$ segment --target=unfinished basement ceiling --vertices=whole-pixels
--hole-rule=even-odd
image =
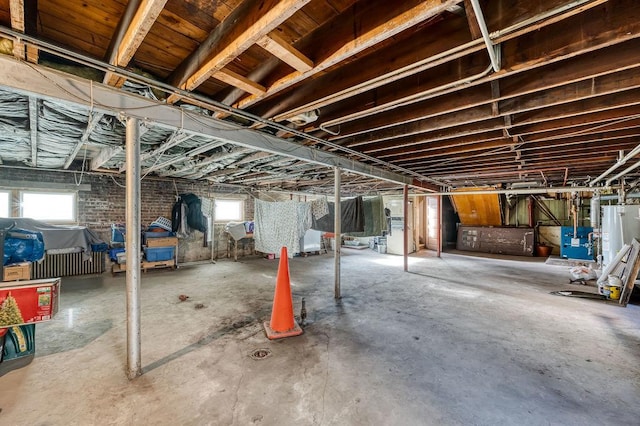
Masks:
[[[230,0],[220,1],[134,0],[36,1],[0,0],[0,23],[7,40],[22,32],[27,36],[14,43],[5,43],[5,51],[24,61],[71,72],[130,93],[141,95],[210,119],[223,120],[293,144],[335,154],[365,166],[383,170],[430,189],[496,185],[504,187],[528,185],[557,187],[588,184],[640,143],[640,2],[633,0],[543,0],[536,2],[524,0],[439,0],[391,2],[379,0]],[[18,90],[10,83],[0,87],[0,123],[4,137],[0,142],[0,156],[5,165],[19,164],[39,168],[124,172],[124,127],[118,113],[96,112],[92,105],[63,102]],[[209,135],[146,123],[142,130],[142,166],[144,174],[289,190],[328,192],[333,189],[333,172],[329,166],[290,157],[285,149],[268,152]],[[344,177],[345,190],[362,191],[395,188],[398,184],[355,173]],[[70,61],[70,51],[146,76],[142,81],[126,73],[102,72],[96,63]],[[241,110],[244,116],[219,107],[225,105]],[[166,90],[149,90],[153,80]],[[624,177],[638,178],[632,169]]]

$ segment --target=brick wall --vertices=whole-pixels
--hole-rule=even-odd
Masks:
[[[92,229],[108,242],[110,238],[110,224],[125,222],[125,180],[123,176],[94,175],[85,173],[82,177],[81,184],[91,184],[91,191],[78,191],[78,224]],[[143,228],[159,217],[171,218],[171,212],[177,194],[186,193],[193,193],[201,197],[239,199],[245,200],[245,220],[253,220],[254,205],[251,196],[244,192],[240,193],[224,187],[217,187],[204,182],[190,182],[144,178],[141,183],[141,219]],[[73,185],[80,181],[80,174],[42,171],[38,170],[0,168],[0,179],[27,185],[31,182],[35,186],[39,183]],[[181,239],[179,249],[179,262],[211,259],[211,247],[203,247],[203,233],[194,230],[187,238]],[[216,224],[213,236],[214,255],[225,256],[227,247],[226,235],[221,232],[224,224]],[[251,249],[247,246],[238,253],[243,255]]]

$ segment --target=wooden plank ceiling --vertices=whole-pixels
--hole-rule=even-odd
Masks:
[[[482,14],[475,13],[471,0],[214,0],[87,0],[70,2],[62,0],[0,0],[0,25],[122,68],[145,72],[155,80],[200,95],[303,132],[314,138],[264,124],[243,122],[259,131],[341,154],[357,160],[424,177],[442,187],[533,185],[560,186],[587,184],[640,143],[640,3],[636,0],[505,0],[479,1]],[[332,179],[326,168],[287,161],[266,154],[247,151],[225,167],[211,168],[219,151],[196,152],[203,169],[189,175],[196,178],[304,190],[332,186]],[[104,160],[104,149],[89,149],[93,129],[90,122],[80,139],[73,141],[67,167],[87,153],[104,168],[124,168]],[[50,65],[57,61],[56,54],[39,52],[28,43],[14,42],[13,55],[23,60]],[[162,93],[164,101],[178,105],[195,103],[186,95]],[[485,22],[490,42],[500,62],[493,69],[482,32]],[[100,81],[121,88],[126,78],[109,71]],[[167,138],[146,145],[145,158],[152,159]],[[176,162],[149,171],[170,176]],[[231,114],[211,109],[219,119],[238,120]],[[633,169],[625,177],[629,182],[639,177]],[[30,163],[37,165],[35,147]],[[346,181],[362,182],[355,175]]]

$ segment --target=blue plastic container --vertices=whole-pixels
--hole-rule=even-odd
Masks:
[[[108,254],[109,252],[109,257],[112,261],[117,262],[117,254],[120,253],[125,252],[125,249],[123,248],[111,248],[113,249],[109,249]]]
[[[112,242],[124,242],[125,240],[124,233],[125,235],[125,227],[116,224],[112,224],[111,227],[112,230],[111,239]]]
[[[162,238],[167,237],[174,236],[174,233],[169,231],[164,231],[166,232],[145,232],[144,235],[145,238]]]
[[[144,248],[145,258],[146,260],[151,262],[172,260],[174,257],[174,252],[175,246],[168,246],[166,247],[156,247],[152,248],[146,247]]]
[[[106,252],[109,248],[108,244],[103,242],[101,243],[91,244],[91,251],[94,252]]]

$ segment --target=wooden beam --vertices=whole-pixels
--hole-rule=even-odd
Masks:
[[[538,69],[511,75],[506,75],[500,78],[500,94],[499,101],[539,92],[539,91],[638,67],[640,60],[635,53],[640,49],[640,39],[634,39],[623,43],[607,47],[594,54],[578,56],[558,63],[553,63]],[[400,107],[340,125],[341,135],[336,139],[373,131],[382,128],[406,123],[416,120],[456,111],[492,102],[487,84],[478,82],[456,92],[438,95],[438,102],[426,100]],[[362,105],[369,103],[369,99],[357,97],[345,107],[337,111],[322,110],[320,124],[362,109]],[[440,76],[436,75],[421,75],[425,82]],[[378,105],[386,100],[380,98],[381,93],[375,98]],[[397,91],[390,92],[393,96],[397,96]],[[461,67],[464,62],[458,62]]]
[[[122,41],[116,48],[117,53],[115,60],[112,64],[121,67],[126,67],[141,44],[165,6],[167,0],[142,0],[130,24],[125,33]],[[104,83],[119,87],[123,85],[125,80],[119,76],[108,72],[104,78]]]
[[[550,168],[564,168],[568,167],[572,169],[579,167],[588,172],[592,172],[600,167],[610,166],[616,159],[616,155],[604,155],[602,156],[590,158],[586,162],[584,158],[572,159],[554,164],[550,164],[543,159],[535,161],[528,162],[527,165],[528,172],[525,168],[518,169],[519,162],[514,161],[510,164],[504,162],[497,166],[493,162],[487,163],[487,167],[476,165],[457,167],[450,167],[438,168],[428,167],[423,169],[417,168],[420,172],[428,173],[433,177],[441,180],[456,179],[463,179],[465,173],[475,173],[484,175],[509,171],[518,172],[522,174],[529,173],[533,176],[538,176],[537,171],[541,169]]]
[[[196,88],[254,44],[286,20],[311,0],[247,0],[239,5],[209,36],[174,72],[169,79],[170,84],[185,90],[192,90]],[[172,95],[167,100],[170,104],[178,99],[178,95]]]
[[[560,127],[551,131],[547,130],[530,131],[528,135],[518,135],[519,139],[524,140],[528,143],[533,143],[541,141],[551,141],[573,137],[589,138],[592,134],[600,134],[604,132],[620,131],[625,130],[634,129],[640,126],[640,109],[638,109],[638,114],[629,116],[622,119],[606,119],[599,122],[591,122],[585,119],[585,124],[579,124],[569,127]],[[566,119],[562,119],[555,122],[559,124]],[[530,129],[541,124],[536,125],[528,126]],[[551,122],[546,122],[542,124],[546,126]]]
[[[214,74],[213,73],[213,78],[217,79],[237,88],[241,89],[246,92],[259,95],[266,92],[266,88],[265,87],[249,79],[226,68],[222,68]]]
[[[495,140],[503,126],[500,119],[490,119],[484,121],[442,130],[437,130],[365,145],[361,150],[366,153],[381,158],[387,158],[387,154],[398,155],[409,152],[419,153],[429,151],[426,146],[433,147],[439,150],[449,147],[478,143]],[[632,128],[640,117],[640,105],[614,109],[602,112],[589,113],[579,116],[558,119],[515,127],[510,130],[510,134],[528,137],[528,141],[532,142],[577,136],[587,137],[588,133],[608,130],[625,129],[627,125]]]
[[[481,31],[478,22],[476,15],[470,0],[464,0],[464,9],[468,23],[470,32],[473,39],[478,39],[482,37]]]
[[[455,143],[455,141],[468,137],[470,140],[478,135],[481,139],[485,133],[498,131],[500,134],[505,125],[501,118],[493,118],[479,122],[474,122],[469,124],[417,133],[405,136],[388,138],[377,141],[361,141],[354,138],[350,138],[345,141],[344,145],[351,148],[361,147],[363,148],[357,148],[363,152],[372,153],[397,148],[408,148],[420,143],[442,141],[446,143]]]
[[[367,132],[377,128],[379,123],[388,123],[393,120],[407,122],[413,117],[419,117],[424,109],[411,106],[418,100],[424,105],[431,105],[433,111],[439,104],[426,101],[433,97],[459,92],[461,86],[451,87],[457,77],[450,78],[440,91],[434,92],[434,84],[447,81],[442,75],[445,69],[427,74],[420,74],[384,87],[366,96],[362,95],[349,101],[353,106],[332,115],[343,117],[333,120],[325,115],[321,122],[333,125],[340,123],[341,137],[352,135],[360,131]],[[516,64],[517,59],[504,58],[504,63],[507,69],[464,85],[467,89],[471,86],[482,84],[499,78],[518,74],[529,70],[527,88],[537,85],[537,90],[551,83],[556,85],[583,79],[589,75],[593,76],[638,65],[638,55],[617,56],[612,62],[600,62],[600,56],[613,57],[605,51],[612,48],[611,43],[623,42],[628,37],[640,37],[640,21],[635,21],[636,29],[620,38],[615,33],[611,34],[615,39],[608,40],[602,45],[596,46],[590,45],[583,50],[566,53],[565,59],[569,59],[570,65],[574,56],[585,55],[574,62],[582,63],[583,68],[573,75],[574,68],[563,70],[562,63],[557,64],[556,73],[549,75],[545,72],[535,71],[539,67],[548,63],[550,70],[559,58],[544,54],[545,50],[537,51],[535,58]],[[502,96],[519,96],[526,92],[524,88],[514,90],[512,86],[506,86],[510,93],[504,89],[505,85],[501,84]],[[632,38],[617,51],[640,45],[640,43]],[[409,114],[404,119],[397,105],[402,105],[403,110]],[[597,48],[605,50],[596,54],[586,55]],[[459,65],[469,64],[469,59],[459,60]],[[361,105],[371,105],[372,95],[376,103],[366,108]],[[589,61],[595,68],[583,67]],[[544,79],[538,79],[533,75],[544,75]],[[373,120],[372,114],[380,114]],[[340,122],[344,120],[352,121],[349,123]],[[453,66],[447,69],[457,69]],[[607,66],[609,71],[603,71]],[[517,90],[518,95],[512,94]]]
[[[546,137],[579,131],[583,131],[587,128],[599,128],[599,126],[620,123],[640,117],[640,105],[633,105],[625,107],[617,108],[605,111],[588,112],[583,115],[556,119],[542,122],[532,123],[525,123],[514,126],[511,130],[511,134],[526,137],[532,135],[538,135]]]
[[[250,72],[247,76],[247,78],[255,82],[261,81],[277,68],[280,63],[279,58],[271,57],[263,63],[256,69]],[[220,101],[227,105],[231,105],[238,101],[246,93],[243,89],[234,88]],[[221,118],[223,117],[221,113],[216,113],[215,118]]]
[[[324,76],[320,76],[284,98],[277,96],[258,106],[257,112],[265,117],[274,117],[279,121],[309,110],[318,109],[342,100],[427,70],[444,63],[485,49],[482,39],[478,38],[473,42],[469,42],[468,24],[466,19],[457,17],[447,19],[428,28],[413,37],[391,46],[373,55],[368,55]],[[512,20],[500,21],[501,28],[517,26],[521,22],[528,22],[518,34],[522,35],[576,14],[575,8],[567,10],[566,5],[559,5],[557,1],[539,2],[534,8],[530,3],[510,4],[506,8],[495,1],[488,6],[497,8],[490,11],[491,16],[506,16]],[[510,39],[511,33],[496,35],[496,44]],[[581,11],[594,7],[601,2],[590,1],[580,7]],[[409,62],[405,64],[405,55]],[[555,16],[550,10],[557,12]],[[512,11],[525,12],[519,14]],[[387,63],[391,65],[379,66]]]
[[[387,8],[381,12],[388,15],[373,14],[362,16],[359,28],[368,28],[364,33],[357,32],[353,35],[351,40],[343,44],[320,62],[311,70],[304,72],[297,71],[280,79],[268,88],[267,93],[261,96],[249,96],[238,103],[237,107],[246,108],[265,98],[292,86],[339,63],[400,33],[405,30],[441,13],[451,6],[460,2],[462,0],[426,0],[417,3],[413,1],[414,6],[409,8],[398,14],[393,8]],[[353,29],[353,17],[345,14],[347,21],[351,22],[349,29]],[[402,6],[410,2],[401,2]],[[372,20],[376,21],[373,25]]]
[[[275,32],[272,32],[257,41],[257,44],[273,55],[289,65],[296,70],[300,72],[305,72],[309,71],[314,67],[314,63],[307,57],[284,40]]]
[[[523,158],[538,152],[543,152],[549,156],[564,152],[570,153],[574,152],[579,153],[591,147],[597,149],[601,146],[603,153],[608,147],[625,145],[634,147],[637,143],[637,138],[640,134],[640,129],[631,129],[587,136],[572,137],[553,141],[539,141],[535,143],[525,142],[518,144],[518,150]],[[459,162],[466,158],[490,156],[494,160],[493,156],[503,149],[511,149],[514,145],[510,139],[503,138],[498,140],[461,145],[449,148],[437,149],[427,145],[423,148],[410,153],[392,156],[380,156],[396,164],[401,164],[405,167],[413,167],[417,165],[425,166],[432,163],[438,163],[445,159],[452,162]]]
[[[545,117],[538,120],[543,121],[617,108],[629,105],[634,105],[638,102],[632,98],[640,83],[640,77],[632,70],[620,72],[622,83],[629,82],[629,89],[622,84],[620,88],[615,74],[592,80],[591,84],[587,81],[566,86],[522,98],[522,105],[516,103],[500,109],[503,116],[512,115],[512,126],[519,126],[523,124],[520,118],[529,111],[546,111]],[[396,138],[486,120],[493,117],[491,107],[486,104],[447,114],[432,116],[397,126],[383,128],[375,132],[363,133],[347,139],[347,146],[354,146]],[[532,112],[528,117],[539,116],[544,112]],[[600,79],[604,84],[593,84]],[[560,108],[552,108],[557,105],[564,105]],[[532,123],[532,118],[528,118],[527,122]],[[575,89],[583,85],[584,89]]]
[[[502,137],[501,134],[493,138],[467,142],[463,144],[456,144],[452,146],[449,144],[444,144],[445,148],[440,148],[441,143],[436,143],[420,145],[410,151],[389,152],[379,156],[379,158],[385,158],[393,162],[404,162],[407,164],[423,164],[423,160],[427,160],[440,161],[439,157],[445,157],[479,151],[494,150],[501,148],[508,148],[513,146],[511,139]]]

